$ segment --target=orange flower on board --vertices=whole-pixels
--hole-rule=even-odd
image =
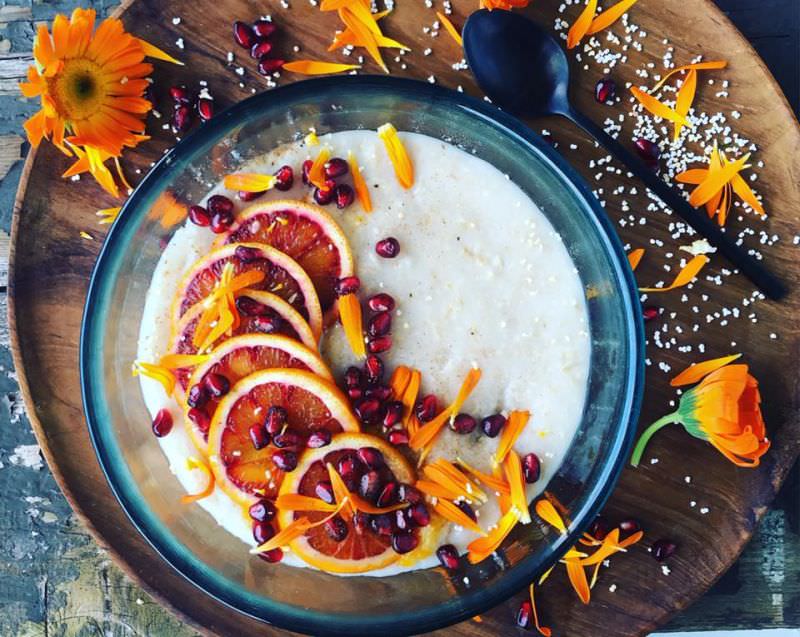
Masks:
[[[759,465],[760,459],[769,448],[770,442],[766,436],[765,425],[760,408],[761,399],[757,380],[749,373],[747,364],[729,364],[710,372],[694,387],[683,394],[678,409],[650,425],[641,436],[634,450],[631,462],[632,466],[638,466],[646,446],[652,436],[664,426],[678,422],[694,437],[707,441],[737,466],[754,468]]]
[[[87,169],[94,175],[103,173],[97,181],[115,197],[119,190],[104,165],[106,159],[119,157],[125,147],[133,147],[145,139],[144,115],[153,107],[143,96],[149,82],[147,78],[154,68],[143,59],[151,57],[180,63],[162,51],[126,32],[120,19],[107,18],[95,29],[96,11],[77,8],[69,18],[60,14],[55,17],[51,33],[45,25],[39,25],[34,42],[33,53],[35,64],[29,67],[26,81],[19,84],[22,95],[28,98],[40,97],[41,109],[25,122],[24,127],[31,144],[36,148],[43,139],[48,139],[68,156],[77,156],[85,161]]]

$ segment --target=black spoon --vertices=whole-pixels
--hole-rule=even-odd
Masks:
[[[720,251],[730,262],[768,297],[777,300],[788,292],[784,284],[722,231],[714,221],[691,207],[681,195],[672,189],[648,166],[591,120],[571,106],[568,93],[569,67],[566,55],[557,41],[551,34],[520,14],[501,10],[480,10],[471,14],[463,29],[463,41],[467,61],[479,85],[495,104],[515,115],[534,117],[557,114],[566,117],[592,136],[614,155],[653,192],[686,222]]]

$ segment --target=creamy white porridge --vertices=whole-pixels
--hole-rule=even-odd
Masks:
[[[480,367],[483,376],[462,409],[478,418],[515,409],[529,410],[532,419],[514,446],[521,455],[534,451],[542,461],[542,479],[527,487],[529,500],[535,496],[559,467],[575,433],[584,408],[590,349],[584,294],[578,274],[560,238],[535,204],[514,184],[488,163],[443,141],[416,134],[400,134],[415,167],[415,186],[405,191],[396,180],[382,143],[375,131],[348,131],[319,138],[338,157],[353,151],[361,166],[372,197],[373,213],[364,213],[357,202],[345,210],[327,207],[348,238],[365,295],[386,291],[398,302],[393,318],[392,349],[382,355],[388,371],[401,364],[421,370],[424,393],[435,393],[444,402],[452,401],[469,367]],[[170,306],[181,277],[209,249],[216,235],[188,222],[174,233],[160,260],[148,292],[139,336],[138,359],[155,362],[168,349],[170,334]],[[146,405],[153,415],[166,406],[173,413],[176,424],[169,435],[159,439],[172,470],[189,493],[198,491],[204,485],[204,475],[186,468],[186,458],[198,453],[181,425],[182,411],[156,381],[142,377],[142,389]],[[462,458],[484,472],[491,472],[490,458],[499,440],[482,435],[479,428],[473,434],[459,435],[445,429],[429,457]],[[299,165],[319,150],[299,143],[282,148],[242,170],[271,174],[284,164],[295,166],[295,185],[290,192],[270,191],[261,199],[310,199],[310,190],[299,180]],[[197,502],[222,526],[247,545],[254,544],[249,524],[238,505],[217,488],[211,496]],[[324,333],[320,351],[337,378],[355,361],[338,323]],[[461,552],[477,535],[449,524],[439,543],[452,542]],[[392,260],[376,255],[375,243],[389,235],[398,239],[402,251]],[[481,526],[490,526],[500,515],[494,498],[479,509]],[[305,563],[287,552],[284,562],[301,566]],[[413,566],[421,569],[437,562],[434,556]],[[385,575],[401,569],[395,565],[370,574]],[[216,188],[238,203],[235,194]]]

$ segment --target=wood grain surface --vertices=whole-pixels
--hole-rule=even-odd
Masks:
[[[744,351],[762,383],[773,448],[759,471],[737,471],[712,450],[675,429],[659,436],[647,457],[659,462],[625,472],[608,510],[612,518],[635,516],[643,522],[650,540],[669,535],[681,544],[666,576],[643,548],[615,561],[612,570],[604,573],[590,607],[581,607],[560,576],[546,586],[541,604],[545,619],[565,635],[593,635],[595,626],[605,626],[608,636],[646,633],[699,595],[733,562],[775,493],[798,449],[797,396],[797,326],[787,318],[798,312],[798,292],[794,290],[783,304],[756,303],[757,323],[747,319],[703,328],[698,335],[680,341],[695,346],[693,353],[653,350],[643,423],[665,412],[673,395],[666,387],[667,375],[656,366],[660,361],[678,369],[700,356],[696,349],[702,342],[709,357],[736,349]],[[104,547],[123,559],[127,572],[206,631],[236,635],[248,630],[272,634],[206,599],[161,564],[121,514],[96,465],[83,422],[77,382],[77,338],[86,282],[100,243],[94,210],[113,204],[93,185],[62,182],[63,159],[46,147],[28,161],[16,210],[12,280],[14,342],[20,381],[41,446],[64,491]],[[765,162],[758,181],[772,215],[763,229],[782,238],[776,245],[763,249],[767,260],[797,286],[797,222],[799,133],[790,111],[760,61],[733,27],[706,2],[664,2],[641,0],[634,18],[649,34],[642,55],[631,54],[627,66],[613,71],[617,81],[634,80],[633,68],[663,55],[662,38],[670,38],[679,62],[701,52],[708,58],[722,57],[734,61],[724,77],[731,82],[730,97],[722,102],[704,86],[699,103],[710,111],[742,112],[734,127],[761,146],[757,157]],[[257,10],[248,2],[202,3],[172,2],[168,11],[158,0],[137,0],[124,13],[130,29],[171,51],[183,36],[185,69],[157,67],[156,86],[207,81],[219,104],[231,103],[265,87],[248,62],[242,88],[234,69],[225,64],[231,16],[252,19]],[[407,70],[392,63],[393,73],[426,78],[432,74],[439,83],[475,92],[466,72],[451,69],[461,56],[444,35],[432,40],[420,27],[436,20],[432,10],[401,4],[387,22],[387,33],[410,43],[417,52],[406,57]],[[667,327],[672,335],[677,325],[687,332],[708,313],[739,305],[752,289],[735,275],[719,287],[703,278],[689,293],[689,305],[681,302],[679,293],[657,299],[671,318]],[[286,28],[281,47],[301,46],[303,56],[322,56],[336,20],[300,3],[287,10],[272,6],[274,19]],[[568,158],[592,181],[595,177],[587,162],[605,155],[562,121],[536,122],[550,132]],[[669,238],[668,217],[655,213],[644,228],[620,227],[623,239],[637,246],[652,238],[663,240],[667,251],[680,245]],[[513,602],[484,615],[484,623],[466,623],[442,633],[470,635],[495,634],[510,626]],[[130,156],[128,167],[143,169],[175,140],[152,119],[149,127],[156,139]],[[610,114],[591,101],[591,89],[602,70],[576,73],[578,101],[599,121]],[[662,277],[663,256],[654,249],[639,274],[645,281]],[[551,25],[558,2],[540,1],[529,13]],[[625,219],[620,201],[606,196],[606,207],[615,220]],[[472,4],[454,3],[456,23],[461,24]],[[727,265],[716,258],[708,272],[719,274]],[[629,204],[644,211],[647,199],[642,195]],[[692,302],[704,306],[699,318],[689,314]],[[80,240],[78,231],[89,230],[98,240]],[[613,190],[614,176],[603,179],[602,188]],[[161,95],[158,109],[168,113],[167,98]],[[435,51],[430,57],[418,53],[428,47]]]

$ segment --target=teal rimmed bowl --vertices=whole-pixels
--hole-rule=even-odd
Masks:
[[[421,82],[386,77],[350,76],[303,81],[252,97],[223,112],[182,141],[154,167],[130,197],[104,244],[90,283],[82,328],[80,369],[85,413],[98,459],[119,502],[140,532],[168,563],[199,588],[197,595],[208,594],[243,613],[287,629],[318,635],[396,635],[425,632],[472,617],[508,598],[554,564],[579,536],[606,501],[629,454],[643,391],[643,328],[635,282],[615,231],[586,184],[542,139],[517,120],[474,98]],[[312,570],[267,564],[249,555],[245,547],[220,528],[202,508],[175,506],[183,492],[148,425],[150,420],[136,380],[130,374],[146,292],[161,251],[162,227],[148,215],[154,202],[167,188],[185,201],[199,201],[223,169],[226,173],[314,126],[319,134],[357,128],[374,129],[387,121],[402,129],[445,139],[475,153],[504,172],[532,198],[560,234],[578,270],[587,293],[592,348],[587,402],[580,427],[564,462],[546,489],[569,510],[569,534],[561,536],[535,524],[517,527],[496,557],[451,575],[437,568],[383,578],[339,577]]]

